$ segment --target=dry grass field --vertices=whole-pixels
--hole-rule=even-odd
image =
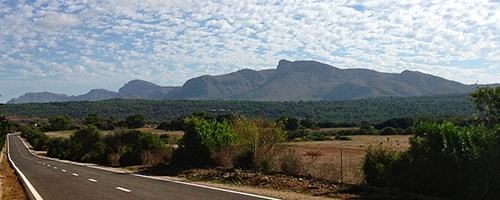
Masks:
[[[287,144],[293,149],[295,154],[299,156],[301,164],[302,175],[307,175],[326,180],[341,181],[348,183],[359,183],[364,179],[361,170],[362,162],[367,148],[379,146],[395,150],[406,150],[409,146],[409,135],[403,135],[382,136],[376,135],[357,135],[348,137],[353,140],[341,141],[337,140],[331,141],[294,142]],[[341,160],[341,152],[342,154],[342,163]]]
[[[160,135],[167,134],[174,138],[179,138],[185,133],[181,131],[165,131],[153,128],[140,128],[135,130],[139,130],[143,132],[149,132],[151,133]],[[68,138],[76,131],[74,130],[67,130],[63,131],[58,131],[46,132],[45,134],[49,136],[50,137],[61,137]],[[108,134],[112,133],[114,131],[101,131],[101,133],[105,135]]]

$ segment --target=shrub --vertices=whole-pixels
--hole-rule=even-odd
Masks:
[[[34,150],[41,151],[47,150],[50,138],[38,129],[36,128],[27,127],[25,128],[24,128],[21,134],[22,137],[26,139],[27,142],[31,144]]]
[[[294,176],[301,176],[303,171],[303,165],[302,160],[300,156],[297,151],[291,148],[288,148],[285,152],[285,153],[281,158],[280,167],[281,171],[282,171],[286,174]]]
[[[363,163],[362,168],[365,178],[365,180],[368,184],[378,186],[384,186],[392,184],[388,180],[390,176],[393,176],[392,172],[395,165],[394,163],[398,161],[399,158],[397,152],[386,150],[381,147],[371,148],[371,147],[367,149],[365,157]]]
[[[351,138],[346,136],[340,135],[336,135],[334,139],[337,140],[346,141],[353,140]]]
[[[69,144],[69,140],[64,138],[55,138],[51,139],[48,145],[48,147],[47,156],[52,157],[58,158],[65,159],[69,158],[69,150],[70,146]]]
[[[48,131],[57,131],[66,130],[70,128],[70,125],[71,121],[69,117],[65,115],[60,115],[62,116],[54,116],[49,118],[49,122]]]
[[[231,124],[237,136],[237,142],[235,145],[236,157],[234,161],[235,166],[243,168],[256,168],[265,171],[271,170],[272,160],[283,148],[278,144],[286,140],[286,136],[281,123],[269,122],[261,118],[253,119],[248,119],[241,116],[234,119]]]
[[[410,140],[411,148],[407,151],[399,154],[378,150],[369,151],[366,155],[363,167],[367,184],[398,187],[409,191],[450,198],[479,199],[497,199],[500,195],[499,185],[500,181],[500,162],[498,158],[500,151],[500,132],[498,126],[494,129],[483,126],[458,127],[448,121],[443,123],[418,123],[413,129],[414,135]]]
[[[84,124],[88,126],[91,125],[96,127],[101,130],[112,130],[115,128],[116,124],[115,120],[111,117],[105,119],[96,114],[88,114],[84,120]]]
[[[164,122],[160,123],[157,127],[157,129],[168,131],[177,131],[182,130],[182,129],[184,125],[184,119],[180,118],[181,119],[170,120],[172,121]]]
[[[89,126],[79,130],[77,130],[74,134],[70,136],[69,141],[69,148],[68,159],[78,161],[100,163],[105,163],[105,159],[104,150],[105,147],[102,141],[102,137],[98,129],[94,126]]]
[[[398,133],[396,129],[392,127],[386,127],[381,130],[381,135],[394,135]]]
[[[128,116],[125,121],[126,127],[130,128],[131,129],[140,128],[144,127],[145,123],[145,119],[143,115],[130,115],[132,116]]]
[[[169,156],[169,150],[166,146],[165,142],[157,135],[150,133],[145,133],[135,130],[120,130],[108,135],[104,139],[105,149],[107,162],[110,164],[123,166],[138,165],[144,164],[149,165],[154,165],[165,162]]]
[[[236,142],[236,134],[228,122],[224,121],[220,122],[214,119],[206,119],[199,117],[189,117],[184,122],[185,126],[184,130],[186,133],[180,141],[180,147],[175,151],[172,159],[179,164],[198,166],[217,164],[223,165],[227,164],[223,159],[229,151],[228,149]]]

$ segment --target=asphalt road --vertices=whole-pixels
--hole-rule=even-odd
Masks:
[[[12,160],[29,181],[44,200],[80,200],[115,199],[126,200],[149,199],[147,200],[160,199],[191,200],[196,199],[224,200],[229,199],[239,199],[243,200],[266,199],[265,197],[251,196],[250,195],[212,189],[166,181],[140,177],[129,174],[118,173],[51,160],[34,156],[30,153],[17,135],[9,135],[9,153]]]

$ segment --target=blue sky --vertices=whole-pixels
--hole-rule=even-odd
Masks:
[[[143,79],[162,85],[180,85],[190,78],[206,74],[222,74],[244,68],[259,69],[274,68],[280,59],[297,60],[316,60],[342,68],[368,68],[380,71],[399,73],[405,69],[416,70],[440,76],[467,84],[500,82],[500,2],[491,0],[437,1],[363,1],[299,0],[295,1],[247,0],[240,1],[156,0],[106,0],[67,1],[63,0],[26,1],[0,0],[0,86],[1,102],[28,92],[48,91],[57,93],[76,94],[84,93],[93,88],[116,90],[127,81],[134,79]]]

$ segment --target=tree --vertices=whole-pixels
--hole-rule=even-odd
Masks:
[[[135,128],[140,128],[144,127],[145,123],[145,119],[143,115],[138,114],[136,115],[132,115],[127,117],[125,121],[126,124],[128,128],[134,129]]]
[[[94,113],[87,115],[84,121],[84,124],[87,125],[95,125],[101,122],[102,120],[100,116]]]
[[[479,114],[479,119],[484,122],[488,124],[500,124],[500,87],[493,88],[487,87],[483,87],[485,88],[480,88],[475,91],[471,93],[472,101],[474,102]]]
[[[0,116],[0,144],[2,147],[6,136],[9,131],[9,121],[5,116],[1,115]]]
[[[309,129],[313,129],[317,127],[317,124],[313,121],[309,119],[304,119],[300,121],[300,125],[304,127]]]
[[[287,130],[295,130],[299,129],[300,125],[299,120],[297,118],[285,116],[282,116],[276,121],[282,124],[286,131]]]
[[[60,115],[58,116],[50,117],[49,120],[49,130],[53,131],[57,131],[66,130],[68,129],[71,121],[69,117],[65,115]]]
[[[215,119],[207,119],[195,116],[192,116],[185,119],[185,128],[184,130],[186,133],[181,140],[181,147],[175,152],[174,157],[178,159],[177,161],[190,165],[207,165],[216,164],[224,166],[231,163],[229,162],[231,157],[229,149],[236,141],[236,135],[230,124],[226,121],[222,121],[220,122]],[[178,160],[179,156],[183,156],[184,158]]]
[[[104,145],[101,139],[101,136],[99,131],[96,127],[92,126],[87,127],[79,130],[74,133],[69,139],[69,144],[70,146],[69,151],[70,159],[78,161],[91,162],[103,163],[105,161],[104,154]]]
[[[97,127],[98,129],[103,130],[113,130],[115,127],[116,123],[113,117],[108,117],[110,118],[105,119],[96,114],[88,114],[84,120],[84,124],[88,126],[88,125],[92,125]]]
[[[2,135],[2,136],[8,133],[9,131],[9,121],[5,116],[1,115],[0,116],[0,135]]]

